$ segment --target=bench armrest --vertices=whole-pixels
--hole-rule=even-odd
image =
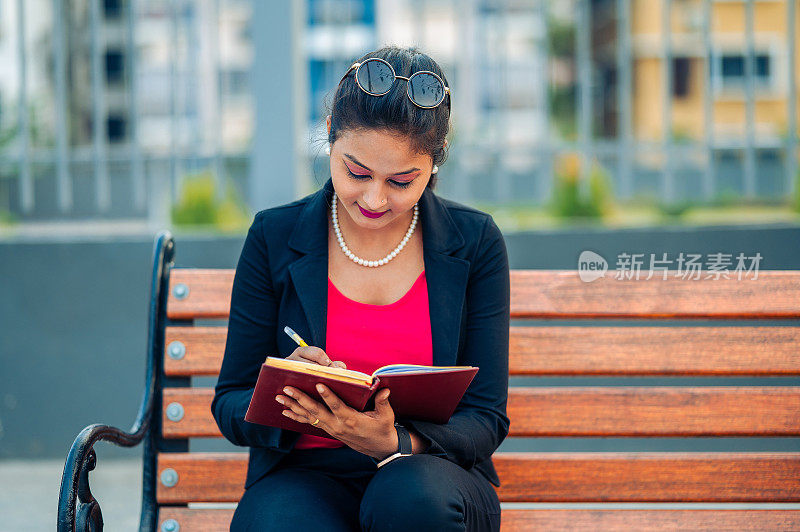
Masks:
[[[108,425],[94,424],[85,427],[74,440],[67,457],[61,481],[58,511],[58,532],[66,532],[102,530],[103,524],[102,515],[98,501],[93,496],[90,489],[88,475],[96,466],[96,454],[93,448],[95,441],[108,441],[120,446],[131,447],[135,446],[143,440],[149,426],[149,417],[145,417],[145,423],[138,423],[138,428],[128,432]]]
[[[103,524],[99,503],[93,496],[89,487],[88,473],[96,467],[96,454],[92,446],[98,441],[108,441],[119,446],[134,447],[144,440],[142,511],[140,521],[140,530],[154,531],[156,527],[157,511],[155,492],[156,459],[158,439],[161,433],[160,416],[154,414],[160,412],[162,405],[162,389],[164,336],[169,278],[174,252],[174,241],[169,231],[162,231],[156,236],[153,253],[153,268],[149,310],[146,377],[145,386],[136,420],[129,431],[102,424],[93,424],[84,428],[73,442],[66,460],[62,476],[59,498],[57,532],[69,532],[102,530]]]

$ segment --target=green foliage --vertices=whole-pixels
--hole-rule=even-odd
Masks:
[[[704,210],[704,211],[724,209],[740,209],[770,207],[778,207],[782,204],[786,204],[780,200],[773,200],[761,198],[749,199],[742,197],[740,193],[730,188],[726,188],[718,192],[711,200],[695,199],[683,200],[669,203],[662,201],[656,201],[654,205],[659,213],[663,216],[670,217],[682,217],[690,213],[690,211]]]
[[[679,217],[687,213],[692,208],[697,206],[697,202],[685,201],[669,203],[659,201],[656,205],[659,212],[666,217]]]
[[[18,120],[18,104],[15,103],[0,109],[0,156],[7,156],[16,143],[22,146],[21,132]],[[38,147],[50,147],[54,145],[52,134],[48,133],[47,128],[40,117],[43,104],[38,101],[31,101],[28,108],[28,139],[31,149]],[[0,168],[0,180],[18,180],[21,172],[21,163],[14,155],[12,160]],[[20,223],[21,218],[5,208],[0,207],[0,227]],[[4,192],[0,197],[0,205],[10,205],[9,198],[7,194],[11,187],[4,186],[0,188],[0,192]]]
[[[549,17],[548,22],[548,43],[550,54],[555,57],[572,57],[575,53],[575,26],[573,23],[564,21],[554,17]]]
[[[0,226],[7,225],[12,225],[20,222],[18,216],[4,209],[0,209]]]
[[[28,134],[31,147],[52,147],[56,144],[53,134],[45,124],[42,115],[46,113],[41,110],[47,106],[42,98],[29,102],[28,109]],[[6,148],[12,145],[21,133],[18,120],[18,104],[14,103],[1,110],[0,119],[0,124],[10,124],[0,128],[0,149]],[[6,118],[7,115],[10,119]]]
[[[792,199],[792,210],[796,212],[800,213],[800,168],[795,175],[794,191]]]
[[[577,139],[575,96],[576,85],[571,85],[567,87],[549,87],[548,92],[549,104],[551,120],[562,138],[569,140]]]
[[[589,173],[589,203],[596,206],[596,210],[601,216],[606,214],[610,211],[613,201],[613,187],[611,177],[608,171],[601,165],[595,161],[592,166]]]
[[[236,192],[232,184],[227,181],[224,199],[220,201],[216,198],[214,177],[210,172],[203,172],[197,175],[185,177],[182,187],[179,202],[172,207],[172,222],[178,226],[212,226],[221,231],[237,231],[247,227],[250,222],[251,216],[248,208]]]
[[[722,207],[726,207],[740,205],[742,204],[744,200],[739,192],[730,188],[725,188],[718,192],[711,202],[709,204],[713,206]]]
[[[576,108],[575,104],[576,90],[576,85],[573,83],[567,86],[555,85],[548,79],[548,98],[551,121],[562,138],[570,140],[575,139],[577,135],[576,124]],[[574,66],[575,46],[575,26],[573,22],[551,16],[548,17],[547,46],[551,61]],[[549,68],[540,74],[549,77]]]
[[[609,174],[600,164],[594,161],[589,171],[586,193],[583,192],[580,182],[580,163],[577,159],[577,155],[569,155],[561,160],[557,166],[553,198],[551,209],[554,215],[564,218],[601,218],[609,212],[612,205],[613,192]]]
[[[19,129],[17,125],[13,125],[5,128],[0,128],[0,149],[8,147],[16,139],[17,133]]]
[[[685,128],[673,127],[671,133],[671,139],[673,143],[678,144],[689,144],[695,140],[691,133]]]

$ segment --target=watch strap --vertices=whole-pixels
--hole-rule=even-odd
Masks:
[[[403,455],[409,455],[413,454],[412,442],[409,431],[402,425],[398,423],[395,423],[395,428],[397,432],[398,436],[398,440],[399,444],[397,452]]]
[[[378,468],[398,458],[413,455],[413,449],[412,442],[409,431],[402,425],[396,422],[394,425],[398,435],[398,450],[382,460],[378,460],[374,458],[370,458],[377,464]]]

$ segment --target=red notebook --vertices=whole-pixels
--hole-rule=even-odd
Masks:
[[[276,395],[282,394],[285,386],[295,387],[319,402],[324,403],[315,387],[318,382],[324,384],[353,409],[360,411],[374,410],[374,395],[381,389],[390,388],[389,402],[395,413],[396,418],[407,418],[440,423],[448,421],[479,368],[471,366],[431,366],[404,364],[394,364],[380,367],[371,375],[351,370],[327,367],[312,363],[273,357],[268,357],[261,367],[253,395],[245,416],[246,421],[319,436],[331,437],[325,431],[306,423],[297,422],[283,415],[282,411],[286,408],[275,400]]]

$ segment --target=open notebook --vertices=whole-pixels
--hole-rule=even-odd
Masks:
[[[322,366],[314,363],[283,359],[278,357],[267,357],[261,368],[245,419],[250,422],[322,436],[330,436],[321,429],[289,419],[280,412],[286,408],[275,400],[275,396],[283,393],[284,386],[291,386],[301,390],[314,399],[324,404],[315,387],[318,382],[324,384],[349,406],[359,411],[374,409],[374,395],[381,389],[389,387],[390,391],[389,401],[398,420],[405,418],[444,423],[448,421],[479,368],[472,366],[431,366],[408,364],[390,364],[377,369],[372,375],[352,370]]]

